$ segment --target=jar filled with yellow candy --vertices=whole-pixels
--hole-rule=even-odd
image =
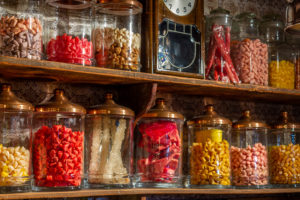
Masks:
[[[214,107],[211,105],[206,105],[204,114],[187,122],[189,131],[188,141],[189,151],[189,168],[188,183],[189,187],[214,187],[218,188],[229,187],[231,184],[230,161],[230,151],[229,153],[230,143],[231,121],[225,118],[220,116],[214,111]]]
[[[292,122],[288,119],[288,112],[282,112],[278,121],[273,127],[271,134],[269,136],[269,158],[270,178],[270,182],[273,186],[284,187],[284,186],[291,187],[300,185],[300,123],[296,123]]]

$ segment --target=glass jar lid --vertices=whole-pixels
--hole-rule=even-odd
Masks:
[[[242,117],[237,122],[233,124],[233,128],[264,128],[269,128],[269,126],[265,123],[260,121],[254,120],[253,120],[251,116],[251,112],[249,110],[245,110],[247,111],[244,111]]]
[[[89,0],[46,0],[46,4],[47,4],[54,7],[59,8],[71,9],[75,10],[78,9],[78,10],[82,9],[91,8],[92,4],[93,3]]]
[[[245,12],[240,14],[235,17],[235,23],[236,21],[238,28],[239,26],[239,36],[241,39],[246,38],[255,39],[259,37],[259,21],[254,13]]]
[[[108,93],[106,94],[105,95],[105,100],[104,104],[92,107],[88,110],[88,114],[95,115],[99,115],[97,114],[104,115],[116,115],[123,116],[134,117],[134,111],[126,107],[116,104],[114,100],[113,101],[113,97],[112,93]]]
[[[284,40],[284,23],[280,15],[276,14],[270,14],[264,16],[262,21],[260,25],[260,29],[265,41],[268,42],[283,42]]]
[[[71,102],[65,97],[64,92],[62,89],[55,89],[54,92],[54,96],[48,101],[44,103],[40,104],[35,107],[36,112],[65,112],[72,113],[85,114],[86,112],[85,108],[77,104],[75,104]]]
[[[9,84],[4,83],[3,85],[2,83],[2,91],[0,95],[0,108],[3,109],[13,111],[34,111],[34,106],[30,103],[15,96],[15,95],[11,90],[11,85]]]
[[[116,15],[133,15],[137,14],[142,13],[143,7],[143,6],[139,1],[135,0],[99,0],[96,2],[100,2],[97,5],[97,11],[102,13]]]
[[[224,9],[220,7],[218,7],[218,8],[211,11],[209,17],[208,15],[208,19],[211,23],[220,25],[231,26],[232,22],[232,16],[230,15],[230,11]]]
[[[163,98],[157,98],[156,101],[155,105],[146,113],[142,115],[142,118],[164,118],[177,119],[184,120],[184,116],[179,113],[172,111],[167,107],[166,102]]]
[[[300,123],[289,122],[288,116],[288,112],[286,111],[284,111],[280,113],[280,116],[277,122],[273,127],[275,129],[300,129]]]
[[[190,127],[190,125],[199,126],[210,126],[223,125],[227,125],[231,126],[232,122],[228,119],[217,114],[214,110],[214,106],[212,105],[207,105],[205,108],[204,114],[189,121],[187,123]]]

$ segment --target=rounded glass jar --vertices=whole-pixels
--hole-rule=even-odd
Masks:
[[[300,143],[299,145],[300,137],[300,123],[294,123],[289,121],[287,112],[282,112],[277,124],[274,125],[271,133],[269,136],[269,153],[270,183],[274,186],[283,187],[300,186]]]
[[[37,191],[58,190],[65,190],[80,189],[83,172],[84,134],[84,117],[86,110],[81,106],[70,102],[64,95],[63,90],[57,89],[54,92],[54,96],[47,102],[37,105],[35,108],[36,113],[34,114],[33,129],[33,167],[34,178],[33,189]]]
[[[250,110],[246,110],[243,114],[239,121],[233,124],[232,134],[231,141],[231,161],[232,181],[232,185],[238,187],[261,188],[266,187],[269,182],[268,157],[267,149],[268,141],[267,135],[268,133],[269,127],[263,122],[258,121],[251,118]]]
[[[239,27],[237,32],[233,35],[233,39],[231,43],[231,56],[232,60],[241,82],[242,83],[268,86],[268,44],[264,43],[259,34],[259,21],[253,13],[243,13],[235,17],[235,21]]]
[[[156,105],[147,113],[142,116],[137,123],[135,130],[135,187],[156,187],[161,188],[182,187],[182,158],[183,144],[182,137],[184,117],[180,114],[169,110],[165,103],[165,100],[160,98],[156,100]]]
[[[48,0],[46,6],[47,7],[46,12],[47,19],[45,22],[45,42],[46,54],[47,60],[89,66],[93,64],[94,56],[93,50],[93,46],[91,40],[92,24],[93,20],[92,13],[92,5],[90,1],[62,0]]]
[[[7,84],[2,84],[2,92],[0,95],[0,106],[1,110],[0,114],[1,118],[0,125],[0,170],[0,192],[4,193],[27,192],[31,190],[31,158],[32,120],[32,116],[34,107],[29,103],[16,97],[11,90],[11,85]]]
[[[141,67],[140,62],[141,36],[141,24],[142,4],[136,0],[127,1],[113,0],[105,0],[95,5],[95,21],[93,31],[93,42],[95,49],[95,55],[97,66],[118,69],[134,71],[139,71]]]
[[[208,104],[205,108],[205,112],[200,116],[193,119],[187,122],[189,133],[188,137],[189,163],[189,187],[214,187],[219,188],[231,186],[230,167],[230,155],[229,151],[230,145],[230,141],[231,121],[225,118],[220,116],[214,111],[214,107]]]
[[[0,23],[0,55],[5,56],[10,56],[20,58],[25,58],[32,59],[41,60],[43,56],[43,44],[42,40],[43,32],[43,0],[29,0],[25,2],[22,0],[0,0],[0,6],[2,11],[0,14],[1,18]]]
[[[108,188],[113,188],[117,187],[122,188],[126,188],[131,187],[132,168],[133,132],[132,127],[133,129],[134,112],[130,109],[119,105],[114,102],[113,97],[111,93],[107,93],[105,96],[105,103],[101,105],[92,107],[88,112],[86,119],[85,151],[85,161],[86,165],[85,170],[85,175],[87,179],[86,183],[88,188],[99,188],[103,187]]]

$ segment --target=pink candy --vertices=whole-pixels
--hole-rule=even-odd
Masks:
[[[233,178],[232,181],[233,185],[240,186],[263,185],[268,184],[268,166],[267,151],[265,146],[260,143],[256,143],[252,148],[249,144],[247,148],[239,148],[232,146],[231,149],[231,158],[232,174]]]

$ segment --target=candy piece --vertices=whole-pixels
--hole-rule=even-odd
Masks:
[[[269,78],[270,86],[281,88],[292,89],[294,89],[295,85],[295,78],[294,80],[295,74],[295,66],[292,62],[284,60],[279,61],[281,62],[275,61],[271,61],[270,63],[269,74]]]
[[[216,129],[212,129],[210,130],[206,130],[198,131],[195,133],[196,139],[196,143],[202,143],[206,142],[207,139],[211,139],[214,142],[222,142],[222,130]]]

